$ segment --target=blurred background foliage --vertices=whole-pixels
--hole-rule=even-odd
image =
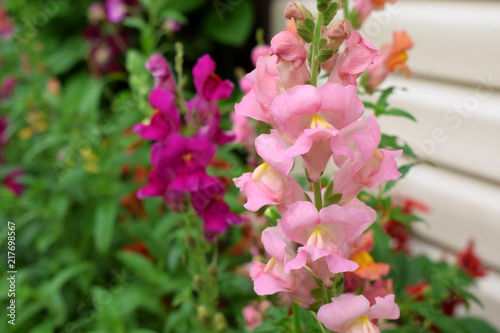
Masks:
[[[22,194],[16,195],[6,186],[0,186],[0,220],[16,223],[16,267],[18,271],[16,286],[16,326],[8,325],[6,319],[0,322],[1,332],[186,332],[197,315],[188,302],[179,303],[192,297],[191,276],[180,267],[186,246],[177,240],[183,239],[182,216],[164,210],[161,199],[140,201],[135,198],[135,191],[145,184],[149,162],[149,143],[140,141],[130,128],[152,113],[147,98],[154,81],[143,65],[151,54],[162,53],[172,64],[175,41],[183,42],[185,51],[185,72],[190,75],[190,69],[202,54],[211,53],[218,65],[218,74],[235,82],[234,67],[251,67],[249,52],[254,45],[258,3],[249,0],[217,2],[201,0],[144,0],[127,2],[133,13],[118,24],[89,18],[91,1],[43,0],[11,0],[0,4],[7,10],[8,18],[15,26],[12,37],[0,42],[0,80],[12,76],[17,82],[10,97],[0,100],[0,117],[7,116],[8,126],[3,134],[1,180],[14,170],[22,170],[23,174],[16,179],[23,187]],[[242,308],[253,293],[250,280],[225,272],[221,277],[221,308],[228,313],[227,318],[239,318]],[[233,164],[226,178],[241,175],[242,158],[227,148],[221,155]],[[251,257],[247,254],[235,258],[219,260],[219,265],[231,267],[248,262]],[[223,241],[221,251],[229,249],[242,232],[238,228]],[[180,31],[174,31],[163,24],[168,18],[181,25]],[[8,291],[8,280],[2,279],[0,288]],[[7,293],[1,293],[0,300],[8,303]],[[0,246],[5,249],[7,238],[1,237]],[[1,231],[4,235],[7,227],[2,223]],[[224,305],[224,297],[234,297]],[[243,323],[232,322],[234,328]]]

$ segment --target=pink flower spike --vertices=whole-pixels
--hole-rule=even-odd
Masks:
[[[271,41],[270,55],[277,55],[278,59],[278,62],[282,60],[292,62],[295,70],[301,67],[306,61],[307,55],[304,45],[301,43],[298,35],[292,32],[288,31],[282,31],[273,37]]]

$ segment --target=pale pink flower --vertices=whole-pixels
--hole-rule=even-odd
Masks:
[[[356,79],[368,68],[378,54],[377,49],[369,42],[361,37],[360,33],[357,31],[353,31],[349,39],[345,41],[346,46],[345,50],[341,53],[334,56],[335,64],[328,79],[328,82],[335,83],[340,83],[343,85],[357,85]]]
[[[394,3],[397,1],[395,0],[355,0],[355,10],[361,14],[359,22],[363,23],[369,14],[374,10],[382,10],[384,7],[386,2]]]
[[[321,307],[318,311],[318,319],[329,329],[338,333],[380,333],[379,329],[372,320],[385,319],[395,319],[399,318],[400,312],[398,307],[394,300],[394,295],[388,295],[384,297],[376,297],[374,306],[370,306],[370,302],[362,295],[356,296],[353,294],[344,294],[332,299],[332,302]]]
[[[378,186],[385,182],[398,179],[401,175],[398,170],[395,158],[402,154],[401,150],[395,151],[391,151],[383,149],[378,149],[381,137],[380,131],[375,116],[369,116],[363,120],[354,123],[342,129],[339,134],[331,140],[331,146],[334,160],[339,169],[334,179],[334,192],[343,194],[340,203],[344,204],[356,197],[363,187],[373,188]]]
[[[316,208],[312,203],[305,201],[299,201],[288,207],[280,222],[281,227],[285,236],[303,246],[298,249],[298,254],[294,259],[287,262],[285,266],[285,272],[302,268],[306,264],[310,267],[308,262],[312,263],[321,260],[312,269],[319,269],[316,274],[327,281],[329,276],[323,267],[327,267],[330,273],[353,271],[359,266],[346,258],[352,248],[352,244],[373,221],[367,213],[361,209],[344,207],[333,205],[323,208],[318,212]]]
[[[240,190],[244,192],[247,198],[247,203],[243,206],[250,211],[256,211],[266,205],[278,205],[278,210],[283,210],[287,205],[304,198],[303,190],[300,186],[292,177],[283,175],[277,171],[267,163],[264,163],[255,169],[253,173],[245,173],[240,177],[234,179],[234,183]]]
[[[254,284],[254,290],[259,295],[270,295],[279,292],[283,292],[288,293],[289,299],[297,302],[302,306],[306,307],[315,301],[311,294],[312,289],[318,288],[313,276],[304,270],[295,270],[285,274],[284,267],[284,263],[295,255],[295,249],[293,243],[283,233],[282,228],[278,227],[270,227],[264,230],[262,236],[262,241],[267,253],[271,256],[267,264],[255,262],[251,270],[250,274]]]
[[[255,150],[255,146],[256,132],[251,120],[246,117],[239,116],[234,112],[230,114],[230,119],[233,124],[233,128],[231,134],[235,134],[235,141],[242,143],[247,150]]]
[[[258,65],[257,64],[258,59],[261,57],[267,57],[269,56],[270,46],[268,45],[256,45],[252,50],[251,55],[251,59],[254,66]]]
[[[339,84],[332,84],[328,83],[319,88],[308,85],[297,86],[278,96],[273,103],[271,109],[271,115],[275,121],[275,125],[280,134],[291,147],[287,151],[288,156],[292,157],[302,155],[306,165],[310,179],[316,181],[325,168],[332,154],[330,140],[337,135],[338,131],[353,122],[363,114],[364,106],[356,94],[355,86],[346,87]]]
[[[256,304],[247,305],[242,311],[245,322],[248,328],[252,330],[261,325],[263,321],[263,315],[267,309],[271,307],[272,303],[268,300],[263,301]]]

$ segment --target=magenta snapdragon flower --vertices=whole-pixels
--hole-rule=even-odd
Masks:
[[[105,6],[106,10],[106,14],[109,21],[113,23],[117,23],[123,20],[127,13],[126,3],[122,0],[106,0]]]
[[[149,97],[149,102],[154,111],[153,115],[147,124],[141,123],[135,125],[133,129],[141,138],[149,140],[162,140],[167,138],[170,134],[178,132],[180,127],[180,114],[175,103],[175,97],[171,92],[163,90],[160,88],[154,88]]]

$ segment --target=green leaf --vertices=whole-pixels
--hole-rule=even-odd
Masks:
[[[255,13],[254,8],[251,2],[246,0],[234,5],[221,1],[215,0],[213,4],[215,10],[210,11],[202,23],[202,30],[206,32],[207,35],[216,41],[227,45],[236,46],[243,46],[246,42],[252,31]]]
[[[384,115],[389,115],[393,116],[404,117],[409,119],[415,122],[417,121],[415,117],[406,111],[400,109],[394,108],[393,108],[381,113]]]
[[[52,75],[58,75],[62,74],[66,72],[70,69],[77,63],[85,58],[87,50],[87,45],[84,39],[79,37],[77,37],[66,41],[63,43],[58,44],[56,49],[50,51],[50,56],[46,56],[46,64],[49,70]]]
[[[329,196],[325,197],[325,206],[328,206],[333,205],[339,203],[342,197],[342,194],[340,193],[336,193]]]
[[[460,321],[460,323],[468,329],[470,333],[498,333],[500,332],[483,319],[471,317],[467,317],[465,318],[457,318],[456,320]]]
[[[97,208],[95,212],[94,229],[94,236],[95,244],[96,248],[99,253],[103,254],[107,252],[112,242],[118,208],[118,204],[115,200],[111,200],[100,204]]]
[[[393,92],[395,88],[396,87],[389,87],[383,91],[376,104],[375,109],[374,107],[375,115],[377,117],[385,111],[388,105],[387,99]]]
[[[135,16],[131,16],[133,17],[126,17],[122,22],[123,25],[129,27],[134,28],[140,31],[142,31],[147,25],[147,24],[141,17]]]
[[[192,11],[196,9],[205,3],[205,0],[188,0],[190,1],[182,0],[170,0],[166,1],[163,1],[164,5],[163,9],[167,9],[173,11],[177,11],[182,13],[186,13]],[[211,4],[215,7],[219,1],[215,1]]]
[[[385,184],[384,191],[385,192],[389,191],[396,183],[398,181],[404,178],[410,170],[413,167],[421,163],[422,162],[415,162],[417,163],[413,163],[405,165],[404,165],[398,168],[398,170],[401,174],[401,176],[399,179],[392,181],[390,181]]]

